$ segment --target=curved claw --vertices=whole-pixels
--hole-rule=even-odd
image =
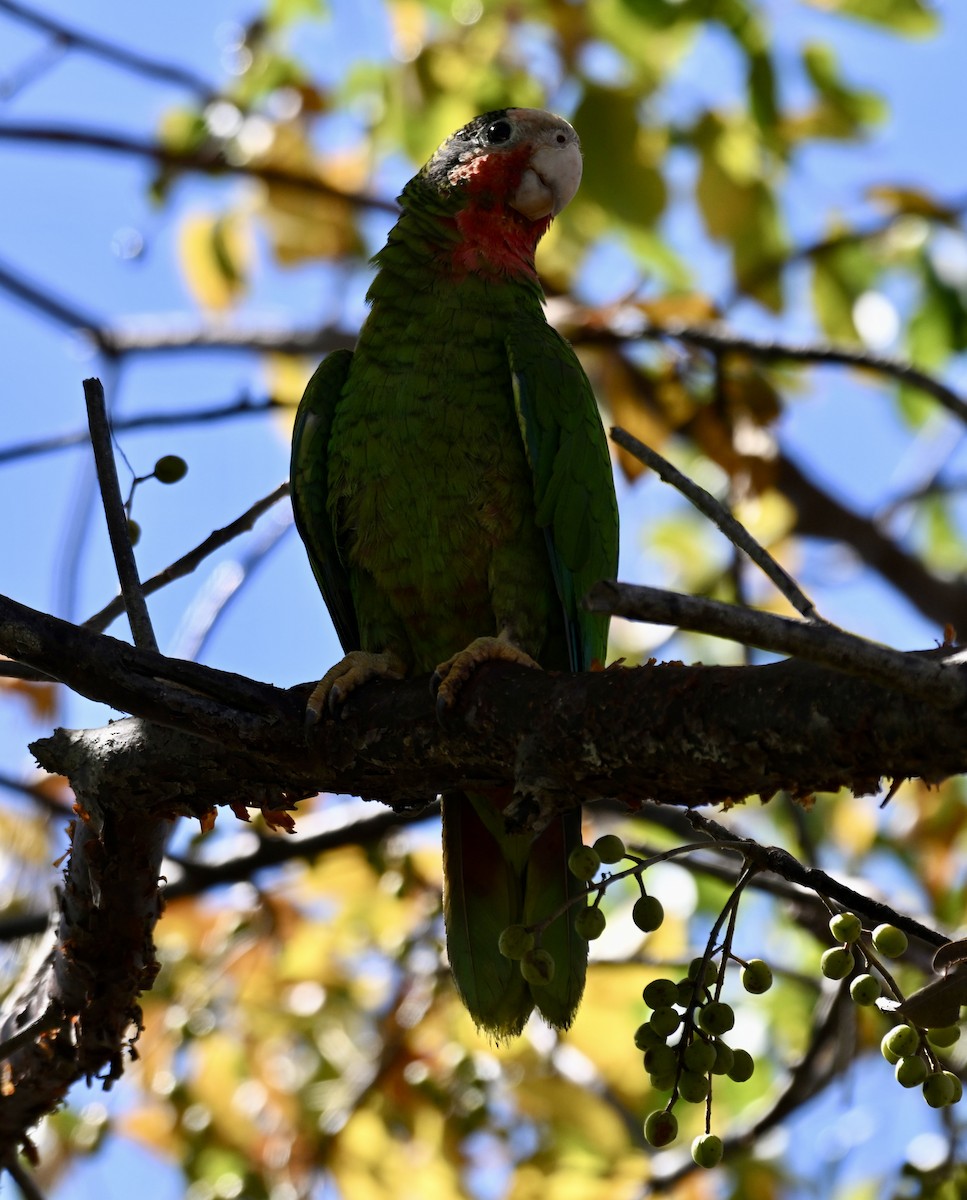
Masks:
[[[328,708],[330,716],[336,716],[350,694],[363,684],[374,678],[401,679],[405,677],[407,667],[395,652],[372,653],[364,651],[350,651],[322,677],[311,693],[306,705],[305,722],[306,728],[310,729],[320,721],[324,708]]]
[[[528,654],[510,641],[508,636],[503,634],[498,637],[478,637],[463,650],[437,666],[431,679],[431,690],[437,697],[437,713],[442,719],[454,706],[461,690],[476,668],[486,662],[497,661],[509,662],[535,669],[541,669],[539,664]]]

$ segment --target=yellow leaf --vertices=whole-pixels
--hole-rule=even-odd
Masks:
[[[119,1132],[158,1153],[175,1160],[181,1158],[181,1141],[177,1129],[174,1110],[170,1105],[150,1101],[130,1111],[122,1114],[117,1118],[117,1128]]]
[[[233,214],[223,215],[197,213],[185,219],[180,229],[178,251],[182,274],[195,299],[204,307],[218,311],[227,309],[239,299],[246,289],[247,275],[251,259],[251,245],[247,229],[241,217]]]
[[[354,193],[363,187],[368,173],[368,161],[362,149],[331,155],[322,161],[309,141],[301,124],[291,123],[276,126],[270,146],[253,159],[253,166],[270,167],[319,180],[320,190],[274,181],[265,183],[257,210],[266,224],[276,259],[282,264],[291,265],[314,259],[325,259],[360,253],[363,245],[355,224],[355,205],[339,193]]]

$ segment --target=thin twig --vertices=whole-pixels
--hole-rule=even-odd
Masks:
[[[847,632],[828,624],[819,625],[712,600],[652,588],[604,580],[593,587],[584,602],[590,612],[606,612],[633,620],[664,624],[728,639],[765,650],[788,655],[869,680],[920,699],[932,705],[958,707],[967,701],[967,684],[961,671],[948,669],[962,666],[963,652],[955,652],[944,658],[907,654]]]
[[[763,362],[789,361],[855,367],[894,379],[930,395],[961,421],[967,422],[967,399],[933,376],[903,359],[841,344],[816,342],[796,344],[769,338],[757,338],[742,334],[722,324],[691,325],[683,322],[654,322],[645,317],[639,308],[627,306],[614,313],[612,326],[593,324],[577,310],[571,315],[575,325],[568,330],[569,340],[576,344],[629,343],[644,339],[656,341],[674,340],[715,352],[729,352],[743,354]]]
[[[669,461],[622,428],[615,426],[610,429],[611,439],[653,470],[661,479],[681,492],[689,502],[712,521],[733,545],[741,549],[766,575],[797,612],[812,622],[823,622],[813,603],[802,591],[790,575],[712,495],[673,466]]]
[[[0,124],[0,140],[33,144],[59,146],[82,150],[97,150],[141,158],[170,169],[254,178],[270,184],[285,186],[342,201],[355,207],[371,209],[397,215],[400,210],[394,201],[367,194],[337,188],[310,171],[298,172],[255,162],[242,163],[229,158],[221,141],[213,139],[209,145],[191,152],[179,151],[162,143],[138,139],[122,133],[71,126],[23,124]]]
[[[134,430],[188,426],[280,411],[290,406],[272,396],[258,401],[246,396],[236,401],[180,412],[167,411],[141,414],[112,421],[112,427],[115,434]],[[86,428],[11,445],[0,449],[0,465],[27,458],[40,456],[88,444],[89,432]]]
[[[178,65],[151,58],[57,21],[13,0],[0,0],[0,10],[21,21],[50,34],[55,41],[66,48],[76,48],[137,74],[186,88],[205,100],[218,93],[207,81]]]
[[[710,836],[714,842],[726,842],[730,850],[735,850],[735,843],[740,843],[740,851],[749,863],[818,894],[835,900],[846,908],[864,915],[876,921],[896,924],[910,936],[938,948],[948,942],[949,938],[871,897],[857,891],[819,869],[806,867],[785,849],[775,846],[765,846],[751,839],[744,838],[715,821],[691,810],[688,814],[688,820],[692,827]]]
[[[20,1191],[24,1200],[46,1200],[45,1196],[32,1176],[26,1170],[17,1158],[11,1157],[3,1166],[8,1172]]]
[[[173,639],[171,652],[173,656],[189,659],[199,658],[212,633],[244,586],[293,526],[292,514],[288,512],[264,531],[246,553],[233,560],[222,562],[215,568],[206,584],[185,611],[178,629]]]
[[[111,353],[111,349],[102,339],[100,321],[90,313],[73,304],[59,298],[49,290],[34,283],[12,268],[0,262],[0,288],[37,311],[68,327],[86,333],[104,353]]]
[[[241,534],[250,530],[258,519],[288,493],[288,483],[283,483],[272,492],[255,503],[248,510],[226,526],[213,532],[194,548],[142,584],[142,592],[146,596],[191,573],[209,556]],[[114,619],[124,611],[125,605],[123,596],[118,596],[84,622],[82,627],[101,632],[109,626]]]
[[[98,480],[116,566],[133,639],[138,648],[157,651],[158,647],[141,587],[120,491],[102,385],[98,379],[85,379],[83,384]]]

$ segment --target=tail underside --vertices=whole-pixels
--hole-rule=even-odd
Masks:
[[[456,988],[477,1025],[499,1037],[519,1034],[535,1005],[548,1024],[561,1029],[570,1026],[584,989],[588,944],[574,929],[575,916],[584,906],[579,897],[585,888],[567,868],[569,851],[581,841],[581,817],[578,809],[556,818],[539,835],[504,833],[502,811],[512,798],[509,789],[490,794],[446,793],[443,798],[444,900],[448,952]],[[519,962],[504,957],[497,947],[501,932],[511,924],[538,925],[562,909],[568,900],[575,901],[539,934],[541,947],[552,955],[555,967],[552,981],[543,985],[529,984],[522,976]]]

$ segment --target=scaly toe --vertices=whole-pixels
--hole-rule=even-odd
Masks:
[[[468,646],[438,666],[431,679],[431,689],[437,696],[437,714],[442,717],[453,708],[462,689],[475,670],[483,663],[497,661],[511,662],[534,669],[540,669],[539,664],[529,655],[504,637],[479,637]]]
[[[307,702],[305,720],[306,728],[310,729],[319,722],[326,707],[332,716],[336,716],[351,693],[373,678],[402,679],[406,673],[406,668],[399,656],[390,651],[382,653],[371,653],[363,651],[351,651],[325,674],[313,690]]]

